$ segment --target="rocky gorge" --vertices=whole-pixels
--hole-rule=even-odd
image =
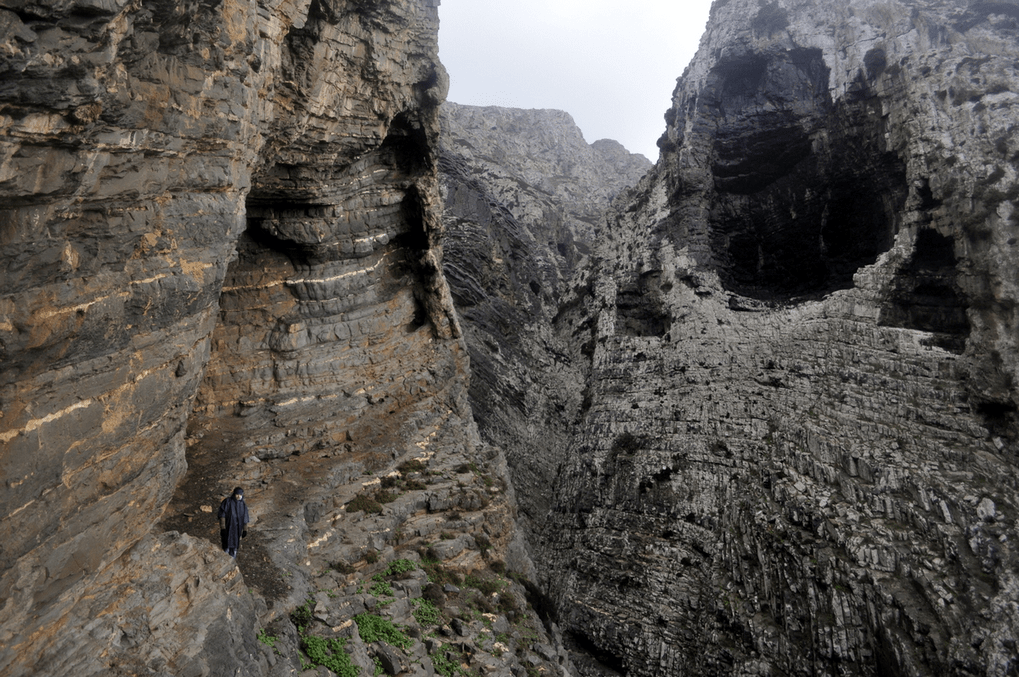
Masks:
[[[1017,669],[1016,507],[1015,262],[1017,7],[1011,3],[874,2],[769,2],[717,1],[698,54],[678,83],[656,166],[634,189],[616,199],[596,237],[591,260],[561,298],[551,323],[525,334],[535,380],[522,393],[510,392],[495,322],[487,324],[494,377],[474,373],[479,426],[507,448],[543,589],[549,593],[580,674],[815,675],[1008,675]],[[515,405],[522,432],[498,422]]]
[[[608,140],[587,144],[566,113],[442,105],[448,79],[437,59],[437,1],[405,0],[180,3],[79,1],[0,4],[0,244],[0,675],[580,674],[585,675],[1013,675],[1019,667],[1019,582],[1016,575],[1016,234],[1019,7],[1012,2],[716,0],[699,52],[678,82],[655,166]],[[245,486],[254,518],[236,563],[218,549],[215,505],[236,484]]]

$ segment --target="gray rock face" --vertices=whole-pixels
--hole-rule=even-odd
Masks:
[[[616,141],[604,139],[588,144],[568,113],[556,110],[464,106],[446,101],[441,110],[443,156],[450,162],[457,161],[466,165],[471,177],[484,185],[495,199],[508,209],[518,221],[525,223],[542,245],[549,241],[562,257],[570,258],[569,250],[576,246],[588,247],[605,206],[624,189],[633,185],[650,169],[651,163],[641,155],[630,153]],[[447,202],[447,216],[458,217],[457,205]],[[569,237],[563,231],[573,235],[573,241],[553,238],[553,234]]]
[[[443,266],[463,325],[471,360],[471,405],[480,430],[487,439],[511,451],[507,458],[514,467],[514,485],[525,499],[520,502],[521,516],[544,515],[549,504],[548,477],[555,472],[555,454],[581,406],[587,359],[567,362],[559,358],[578,353],[584,346],[550,329],[591,252],[593,228],[613,197],[637,182],[652,165],[642,156],[630,154],[620,144],[606,139],[588,145],[568,114],[560,111],[469,107],[447,103],[442,106],[442,154],[440,163],[446,232]],[[532,451],[515,453],[522,446]]]
[[[350,638],[355,664],[372,667],[349,616],[371,609],[408,624],[415,595],[450,602],[479,669],[494,674],[571,670],[557,643],[561,629],[583,674],[1007,675],[1016,672],[1019,625],[1016,544],[1016,224],[1017,14],[1014,3],[718,0],[701,52],[677,88],[659,165],[600,222],[600,207],[648,166],[605,141],[587,145],[565,115],[451,108],[442,158],[436,153],[444,75],[436,60],[437,3],[432,0],[252,3],[230,0],[214,5],[20,2],[0,10],[0,472],[0,677],[33,674],[291,674],[302,664],[287,613],[309,597],[318,632]],[[403,549],[438,542],[444,560],[432,575],[494,572],[450,586],[396,583],[391,605],[364,591]],[[466,609],[499,603],[485,620],[502,627],[523,608],[524,590],[495,570],[503,559],[514,573],[537,576],[557,622],[513,633],[507,646]],[[537,568],[519,543],[498,448],[482,460],[467,403],[467,357],[444,271],[465,319],[479,427],[507,449]],[[255,519],[236,566],[214,545],[217,498],[244,482]],[[425,655],[457,665],[468,659],[465,644],[448,634],[395,657],[427,675]],[[272,619],[282,645],[279,656],[252,638]],[[451,228],[447,266],[440,255],[440,199]]]
[[[697,674],[1005,675],[1017,665],[1016,451],[1019,353],[1015,350],[1017,150],[1012,127],[1019,118],[1016,13],[1012,4],[728,1],[716,3],[700,51],[676,89],[660,162],[629,197],[617,201],[597,244],[592,303],[577,293],[573,311],[560,314],[560,334],[584,328],[593,348],[586,414],[559,453],[520,461],[552,469],[552,512],[533,536],[546,589],[556,600],[564,633],[601,662],[602,668],[632,675]]]
[[[232,559],[209,548],[207,541],[172,532],[146,537],[98,575],[91,589],[68,612],[56,605],[42,619],[57,631],[41,633],[32,647],[37,659],[25,674],[131,675],[233,674],[239,669],[247,675],[267,674],[268,659],[248,623],[265,612],[265,604],[248,593],[244,578]],[[18,674],[26,668],[7,666],[8,674]]]

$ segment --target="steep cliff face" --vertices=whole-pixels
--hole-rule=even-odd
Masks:
[[[292,674],[301,664],[286,613],[301,603],[315,632],[351,640],[358,666],[372,671],[369,648],[395,672],[428,673],[429,660],[468,661],[492,673],[568,670],[551,624],[514,630],[512,658],[479,620],[533,619],[493,551],[519,571],[531,570],[512,527],[513,500],[497,448],[481,454],[467,403],[466,355],[451,300],[460,305],[475,375],[471,391],[482,433],[506,447],[544,586],[583,674],[1014,674],[1017,664],[1016,347],[1017,19],[1015,3],[718,0],[701,51],[677,88],[659,163],[593,232],[600,206],[647,166],[609,143],[586,144],[564,115],[449,107],[442,159],[436,153],[444,75],[435,58],[436,3],[431,0],[193,4],[82,2],[4,4],[0,96],[0,474],[0,674]],[[388,619],[422,628],[410,604],[425,595],[425,570],[465,585],[432,589],[461,648],[424,640],[403,656],[362,642],[350,616],[388,605]],[[227,488],[243,482],[256,519],[237,566],[216,547],[215,505]],[[387,605],[362,588],[388,581],[397,556],[413,571]],[[270,619],[289,640],[278,656],[253,638]],[[451,230],[445,266],[438,250],[440,200]]]
[[[561,332],[584,327],[593,348],[587,411],[570,444],[552,461],[554,509],[535,537],[547,589],[556,599],[564,631],[602,663],[583,670],[635,675],[712,674],[1006,675],[1018,667],[1017,482],[1016,220],[1017,16],[1013,3],[728,1],[716,2],[700,50],[676,89],[658,165],[633,193],[617,201],[597,245],[592,301],[577,293],[576,313],[563,313]]]
[[[576,262],[571,250],[579,246],[588,254],[594,231],[608,203],[624,189],[635,184],[652,165],[643,155],[630,153],[617,141],[602,139],[589,144],[568,113],[555,110],[465,106],[447,102],[442,105],[442,147],[447,167],[463,167],[519,220],[526,223],[542,246],[548,245],[567,261]],[[459,215],[455,202],[447,215],[454,218]]]
[[[265,154],[246,199],[247,228],[224,286],[222,319],[213,337],[214,356],[199,398],[199,412],[212,418],[242,416],[247,440],[258,440],[253,449],[260,457],[284,456],[325,442],[342,443],[369,403],[388,399],[405,407],[434,381],[427,370],[437,368],[431,345],[433,338],[450,339],[458,332],[441,274],[437,242],[440,229],[434,159],[438,132],[435,107],[444,94],[444,76],[434,60],[435,7],[396,3],[367,10],[359,7],[323,9],[300,29],[290,32],[275,96],[290,108]]]
[[[239,463],[246,455],[267,459],[317,447],[336,457],[337,481],[383,465],[449,427],[459,431],[452,446],[471,445],[464,398],[465,364],[438,251],[437,106],[445,91],[445,76],[436,58],[437,1],[180,3],[160,2],[8,2],[1,8],[0,125],[0,469],[5,485],[0,497],[0,674],[206,674],[259,673],[267,658],[252,647],[253,627],[266,605],[249,594],[236,569],[206,538],[215,539],[214,505],[232,483],[262,478]],[[291,527],[303,520],[303,497],[274,490],[268,479],[248,495],[265,513],[278,506]],[[168,519],[202,538],[153,530],[185,474],[185,433],[190,421],[189,474]],[[283,564],[295,565],[302,547],[273,548]],[[389,446],[368,449],[369,439],[389,436]]]
[[[582,404],[588,361],[562,359],[587,348],[569,336],[562,337],[551,330],[562,300],[584,273],[594,239],[592,231],[613,197],[636,183],[652,165],[643,156],[631,154],[615,141],[603,140],[588,144],[570,116],[562,111],[472,107],[447,103],[442,106],[441,173],[446,231],[444,268],[463,326],[471,361],[470,401],[480,432],[488,440],[507,449],[517,491],[525,498],[520,503],[521,515],[528,520],[545,515],[549,504],[548,477],[555,472],[556,449],[563,447]]]

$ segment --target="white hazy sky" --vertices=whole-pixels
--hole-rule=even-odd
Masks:
[[[439,41],[440,57],[452,80],[448,100],[459,104],[562,109],[571,114],[589,143],[607,137],[621,142],[628,150],[646,155],[653,162],[658,159],[657,139],[665,130],[663,115],[670,106],[673,89],[696,50],[708,16],[711,0],[441,0]]]

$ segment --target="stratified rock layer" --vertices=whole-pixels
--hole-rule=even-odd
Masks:
[[[436,58],[436,1],[175,3],[7,3],[0,10],[0,243],[0,472],[5,483],[0,502],[0,674],[106,674],[119,669],[132,674],[257,674],[266,664],[248,650],[260,606],[250,596],[235,605],[236,571],[212,543],[173,533],[149,535],[185,473],[185,436],[194,401],[200,402],[188,455],[193,468],[208,469],[211,455],[228,464],[215,479],[188,477],[180,504],[213,510],[224,486],[236,482],[244,455],[270,457],[353,439],[352,428],[393,434],[398,451],[445,426],[466,430],[463,353],[441,269],[435,150],[446,77]],[[215,540],[214,514],[198,512],[194,531]],[[346,468],[362,449],[337,446]],[[408,412],[437,411],[407,424]],[[191,622],[222,633],[210,639]]]
[[[463,326],[471,361],[470,402],[480,432],[488,441],[507,449],[516,487],[525,498],[518,504],[523,518],[544,517],[549,505],[548,477],[556,472],[557,450],[568,446],[566,440],[581,404],[588,360],[567,363],[560,359],[588,348],[572,337],[561,337],[551,330],[564,296],[577,284],[574,278],[583,271],[591,251],[594,228],[613,197],[637,182],[652,165],[643,156],[631,154],[615,141],[603,140],[588,144],[570,116],[562,111],[474,107],[447,103],[442,106],[441,173],[445,226],[444,269]]]
[[[593,347],[588,409],[571,445],[554,462],[553,511],[535,538],[547,590],[556,598],[563,630],[600,663],[579,663],[589,675],[615,670],[630,675],[1006,675],[1016,671],[1019,612],[1017,480],[1016,220],[1019,96],[1017,8],[1013,3],[826,2],[731,0],[716,3],[699,52],[676,89],[658,166],[610,215],[597,247],[592,299],[579,291],[561,331],[587,330]]]

